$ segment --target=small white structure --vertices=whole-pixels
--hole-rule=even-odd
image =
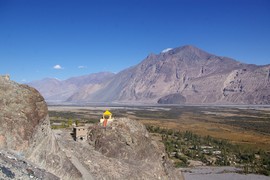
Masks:
[[[113,120],[114,122],[114,118],[112,118],[112,113],[110,111],[106,110],[103,114],[102,118],[100,120],[100,124],[102,124],[105,128],[107,125],[107,124],[112,122]]]

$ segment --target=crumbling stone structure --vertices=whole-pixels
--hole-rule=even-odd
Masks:
[[[86,127],[85,126],[82,126],[78,127],[74,127],[73,129],[74,137],[76,141],[80,141],[83,142],[87,140],[87,132],[88,132]]]

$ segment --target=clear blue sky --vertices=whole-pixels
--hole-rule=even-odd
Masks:
[[[164,49],[188,45],[194,45],[208,52],[218,55],[227,56],[246,63],[260,64],[270,64],[270,0],[121,0],[30,0],[0,0],[0,74],[10,74],[12,79],[18,82],[30,81],[50,77],[65,79],[69,77],[104,71],[118,72],[127,67],[135,65],[145,58],[150,53],[158,53]]]

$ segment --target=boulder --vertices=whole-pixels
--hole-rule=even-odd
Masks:
[[[164,147],[158,145],[156,141],[153,141],[145,126],[137,121],[126,118],[117,118],[105,128],[99,125],[89,127],[88,143],[97,151],[105,157],[100,159],[99,164],[100,166],[104,165],[108,167],[106,171],[108,178],[129,179],[182,179],[181,172],[173,167],[166,154]],[[115,166],[101,163],[109,159],[114,159],[109,162],[114,162]]]
[[[158,101],[158,104],[185,104],[186,100],[186,98],[179,93],[174,93],[176,94],[170,94],[160,98]]]
[[[0,149],[12,152],[21,157],[26,159],[35,164],[40,168],[45,169],[49,172],[63,179],[79,179],[82,177],[80,173],[60,149],[51,130],[47,106],[43,98],[37,90],[26,85],[22,85],[9,80],[5,78],[0,77]]]

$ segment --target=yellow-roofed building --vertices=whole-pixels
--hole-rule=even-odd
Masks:
[[[110,111],[106,110],[103,114],[103,116],[111,116],[112,114]]]
[[[106,125],[110,123],[115,119],[113,118],[112,117],[112,113],[110,111],[106,110],[103,114],[102,118],[100,120],[100,125],[101,123],[104,127],[108,126]]]

